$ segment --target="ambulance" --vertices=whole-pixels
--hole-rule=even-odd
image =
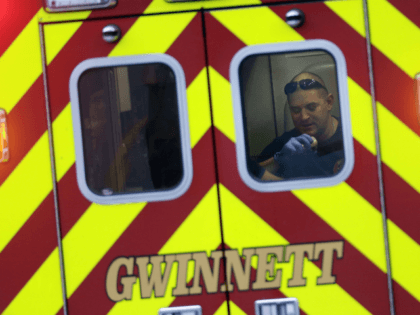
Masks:
[[[0,239],[0,314],[68,315],[91,314],[191,315],[420,314],[420,75],[420,3],[415,0],[335,0],[326,1],[264,0],[51,0],[20,1],[4,0],[0,1]],[[306,154],[286,155],[288,144],[304,137],[293,149]],[[310,95],[317,100],[298,104],[298,95]],[[310,147],[312,132],[319,145]]]

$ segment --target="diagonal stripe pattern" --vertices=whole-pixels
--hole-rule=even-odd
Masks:
[[[372,208],[370,204],[366,199],[362,198],[359,200],[372,209],[368,211],[366,207],[358,208],[365,214],[371,213],[373,216],[372,218],[376,229],[375,233],[369,234],[378,237],[376,241],[371,244],[371,248],[362,249],[362,247],[367,245],[366,239],[358,237],[358,233],[353,233],[354,237],[359,238],[359,241],[352,240],[352,236],[346,234],[344,225],[343,227],[336,226],[338,225],[330,221],[320,213],[318,213],[316,209],[323,209],[322,211],[329,209],[325,208],[325,204],[318,206],[314,204],[309,204],[310,208],[317,213],[341,234],[351,242],[379,268],[383,273],[385,270],[385,257],[381,227],[381,218],[380,213],[375,210],[378,204],[377,201],[372,204],[376,205]],[[263,21],[257,21],[256,25],[258,25],[251,33],[248,39],[247,34],[249,31],[242,27],[238,27],[237,21],[246,20],[246,16],[252,15],[252,9],[244,9],[243,12],[239,12],[239,10],[230,16],[230,12],[224,11],[219,11],[211,14],[232,33],[243,42],[246,44],[255,44],[255,34],[262,33],[266,34],[265,30],[271,28],[264,25],[269,25],[269,13],[260,14],[264,16]],[[370,106],[370,97],[368,93],[365,89],[368,89],[368,80],[366,78],[361,80],[359,78],[360,76],[351,77],[351,70],[349,70],[349,80],[350,94],[356,95],[355,92],[358,91],[358,100],[367,99],[364,101],[357,104],[364,103],[366,110],[363,111],[364,115],[370,113],[366,117],[372,117]],[[371,154],[375,154],[373,131],[373,125],[372,120],[366,125],[372,129],[364,128],[365,126],[353,120],[354,130],[353,136],[362,144],[363,150],[368,150]],[[222,89],[215,91],[217,89],[213,87],[213,79],[215,82],[220,81],[220,75],[212,74],[214,72],[210,71],[210,76],[212,91],[212,97],[213,103],[218,102],[213,99],[213,95],[220,93],[221,95],[223,92],[224,97],[230,99],[227,88],[226,87],[222,93]],[[361,196],[357,188],[357,182],[353,181],[352,183],[353,187],[347,192],[353,191],[356,187],[356,194],[348,199],[347,205],[355,204],[353,203]],[[295,192],[297,197],[302,200],[311,200],[313,202],[317,200],[322,200],[322,198],[317,198],[315,191],[311,198],[308,194],[308,199],[304,196],[308,193],[304,191]],[[215,119],[214,120],[217,127],[217,122],[218,116],[223,117],[224,113],[223,112],[217,113],[218,104],[213,104]],[[275,37],[278,35],[274,35],[269,39],[262,37],[260,43],[282,41]],[[226,128],[226,124],[224,124],[219,130],[223,131],[224,135],[230,139],[233,140],[230,132],[225,132]],[[356,213],[352,213],[352,209],[348,209],[346,213],[356,220],[356,224],[358,224]],[[336,196],[340,198],[344,197],[339,193],[329,194],[328,189],[325,190],[326,196]],[[276,13],[280,13],[276,9],[282,8],[282,12],[287,12],[287,7],[274,7],[273,9]],[[364,22],[360,20],[358,21],[352,21],[353,26]],[[369,228],[369,224],[367,224],[366,229],[364,233],[368,232],[368,234],[372,232]],[[219,73],[225,72],[225,70],[220,68],[216,68]],[[286,35],[290,41],[291,35],[286,31]],[[354,5],[349,14],[356,11]],[[351,226],[347,221],[349,230],[352,231]],[[363,30],[363,24],[357,28]],[[337,210],[343,213],[343,212],[340,206]],[[332,210],[332,215],[335,216],[336,211]],[[277,20],[272,25],[280,24]],[[220,174],[222,183],[224,176]],[[226,152],[226,148],[223,146],[223,152]],[[338,217],[336,223],[341,222]],[[346,221],[343,219],[342,223],[345,225]],[[324,14],[322,19],[327,20],[325,16]],[[300,40],[298,35],[295,40]],[[361,10],[360,2],[358,10]],[[315,4],[311,6],[315,9]],[[210,65],[212,65],[212,60],[210,60]],[[352,106],[357,103],[352,102]],[[401,277],[399,281],[404,281]],[[218,36],[220,37],[220,32],[218,32]],[[219,95],[218,98],[224,98]],[[352,107],[352,113],[355,112]],[[303,28],[301,33],[304,34]],[[217,149],[221,150],[222,146]],[[345,6],[344,2],[341,6]],[[355,59],[353,55],[351,59]],[[221,86],[217,82],[216,85]],[[232,120],[230,124],[234,124]],[[342,184],[341,188],[345,188]],[[371,173],[374,177],[374,172]]]
[[[419,47],[407,45],[416,45],[412,39],[418,32],[418,26],[402,5],[392,1],[369,2],[371,15],[376,78],[390,77],[382,72],[378,65],[392,73],[394,78],[385,84],[378,80],[378,104],[386,186],[389,203],[393,204],[398,199],[411,200],[402,210],[399,204],[390,207],[388,224],[390,229],[391,255],[394,274],[397,303],[404,314],[418,307],[419,274],[413,275],[406,270],[414,270],[419,256],[419,238],[416,227],[412,227],[412,206],[418,203],[418,177],[415,157],[419,154],[416,145],[420,131],[414,115],[401,112],[401,106],[393,99],[403,99],[404,87],[390,98],[388,84],[395,82],[408,82],[417,70],[412,61]],[[35,182],[25,184],[34,188],[29,197],[19,201],[22,205],[16,208],[16,199],[8,205],[23,212],[11,219],[11,211],[0,210],[0,222],[15,222],[3,229],[0,235],[0,264],[2,252],[18,246],[12,240],[31,226],[32,219],[40,210],[43,204],[51,195],[49,164],[42,166],[48,159],[45,124],[41,124],[22,150],[16,164],[0,174],[0,199],[8,201],[6,196],[19,189],[28,169],[36,169],[43,175]],[[0,71],[12,74],[4,86],[17,86],[5,101],[12,116],[22,117],[17,113],[26,111],[28,106],[25,98],[32,100],[42,92],[40,57],[36,55],[39,40],[36,20],[40,15],[47,21],[44,13],[38,12],[7,51],[0,58]],[[311,37],[303,30],[298,33],[287,27],[282,18],[283,7],[258,8],[258,15],[253,15],[254,9],[233,12],[233,19],[220,11],[212,15],[227,28],[240,46],[269,42],[303,40]],[[46,260],[7,309],[5,314],[24,311],[21,304],[26,304],[31,313],[50,314],[60,307],[57,249],[42,257]],[[370,107],[370,97],[365,79],[349,72],[348,80],[351,104],[352,117],[358,117],[358,121],[352,120],[353,135],[356,142],[356,160],[360,156],[373,161],[375,153]],[[64,145],[73,142],[70,111],[68,100],[53,108],[55,144],[58,178],[63,189],[77,189],[75,178],[65,181],[74,171],[74,145]],[[212,58],[209,69],[212,82],[212,96],[215,126],[231,143],[235,142],[235,136],[230,99],[230,90],[226,69],[220,68]],[[357,251],[383,272],[382,248],[377,247],[381,239],[365,244],[354,232],[354,237],[345,232],[347,226],[339,227],[328,218],[328,213],[334,219],[334,209],[326,210],[323,204],[314,204],[312,191],[297,191],[292,193],[355,247]],[[52,67],[56,55],[63,62],[69,39],[77,38],[79,28],[83,28],[87,23],[76,22],[44,26],[45,34],[52,44],[47,46],[47,63]],[[365,34],[359,1],[329,2],[325,5],[309,4],[321,12],[321,17],[339,18],[348,25],[363,39]],[[364,205],[357,209],[364,215],[369,213],[369,217],[377,217],[379,208],[376,194],[367,194],[358,180],[362,177],[354,175],[358,165],[346,184],[336,189],[351,195],[349,204],[358,199]],[[201,117],[204,124],[190,118],[192,148],[205,137],[210,123],[207,112],[203,113],[193,106],[189,106],[190,117]],[[207,98],[207,90],[204,86],[207,74],[202,67],[200,72],[192,76],[188,94],[189,104]],[[81,205],[82,201],[72,200],[80,212],[70,223],[63,223],[71,236],[81,223],[77,222],[95,205]],[[24,60],[39,67],[29,67],[30,72],[23,83],[14,73],[19,73],[11,65],[19,64]],[[232,299],[230,303],[231,314],[250,313],[240,300]],[[121,53],[116,50],[115,55],[134,54],[143,49],[121,47]],[[35,50],[23,58],[23,43],[31,42]],[[361,301],[362,308],[358,312],[380,313]],[[252,28],[247,20],[259,18],[260,29]],[[268,25],[273,19],[277,28],[286,29],[279,40],[279,32]],[[393,31],[398,28],[404,29],[409,39],[405,39]],[[39,307],[39,301],[45,300],[45,294],[52,296],[47,305]],[[149,8],[150,12],[162,9],[155,0]],[[225,314],[228,308],[224,302],[216,313]],[[76,19],[86,19],[90,12],[83,15],[70,14]],[[349,294],[350,298],[356,294],[340,283]],[[155,45],[160,45],[153,36],[148,39]],[[390,20],[394,23],[386,25],[388,32],[380,32]],[[378,218],[366,222],[373,222],[378,230]],[[79,274],[83,278],[89,275],[89,270]],[[118,304],[110,311],[120,313]],[[67,194],[62,193],[61,201],[69,199]],[[161,46],[163,52],[172,45]],[[386,22],[378,16],[387,16]],[[317,313],[316,307],[310,313]],[[78,287],[77,282],[71,286]],[[379,235],[371,231],[372,235]]]

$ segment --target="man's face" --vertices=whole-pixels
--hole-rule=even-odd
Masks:
[[[327,97],[323,90],[317,89],[304,90],[298,89],[289,96],[289,103],[292,119],[295,126],[302,134],[307,134],[316,138],[324,134],[330,122],[330,112],[332,108],[333,101],[333,97],[330,93]]]

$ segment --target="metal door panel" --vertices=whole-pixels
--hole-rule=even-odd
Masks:
[[[58,201],[62,238],[68,309],[70,314],[141,313],[156,314],[161,307],[184,305],[200,305],[206,313],[212,314],[218,310],[223,313],[226,307],[224,293],[208,294],[204,291],[200,292],[200,272],[192,261],[197,260],[197,266],[205,266],[211,263],[210,254],[214,251],[213,257],[221,262],[221,238],[210,113],[207,77],[205,65],[201,18],[200,13],[189,13],[111,20],[103,20],[73,24],[44,25],[48,65],[47,69],[49,101],[53,123],[54,146],[58,185]],[[76,180],[75,157],[71,110],[68,88],[70,75],[75,67],[82,61],[90,58],[131,56],[150,53],[164,53],[176,59],[181,65],[185,74],[187,90],[190,142],[192,150],[193,180],[187,192],[180,197],[170,201],[113,205],[101,205],[89,202],[81,193]],[[146,266],[149,260],[159,273],[160,262],[166,261],[166,277],[159,286],[159,277],[150,280],[143,270],[140,293],[138,267],[134,261]],[[118,25],[123,35],[120,41],[115,44],[106,43],[101,36],[102,27],[112,23]],[[61,29],[73,27],[78,30],[60,47],[55,46],[61,37]],[[155,287],[148,285],[149,281],[157,281]]]
[[[420,257],[420,235],[416,225],[419,221],[418,207],[420,203],[419,187],[419,170],[417,159],[419,152],[420,127],[418,117],[418,92],[415,88],[416,84],[415,78],[420,69],[417,58],[420,47],[417,39],[420,34],[419,27],[419,20],[416,14],[420,9],[418,2],[378,1],[368,4],[374,78],[382,166],[384,185],[384,192],[389,240],[392,278],[396,314],[416,313],[420,310],[419,282],[420,272],[415,263]],[[384,18],[390,22],[385,23]]]
[[[233,266],[234,274],[233,290],[229,294],[231,310],[239,308],[247,314],[254,314],[254,301],[263,299],[287,297],[297,297],[302,312],[307,314],[326,313],[337,314],[358,313],[389,314],[386,261],[377,170],[373,117],[371,106],[368,61],[365,39],[356,30],[364,30],[362,1],[348,2],[303,4],[208,12],[205,16],[212,106],[215,134],[224,241],[226,248],[243,255],[244,269],[239,272]],[[305,189],[282,192],[261,193],[249,188],[242,180],[238,172],[235,127],[229,72],[231,61],[235,54],[245,46],[286,42],[302,41],[308,39],[325,39],[337,45],[344,55],[347,63],[348,83],[355,162],[354,169],[346,181],[332,187]],[[319,247],[344,242],[342,256],[339,249],[331,258],[333,283],[320,285],[324,261],[312,251],[319,252]],[[282,269],[280,288],[262,290],[256,283],[259,276],[264,278],[265,272],[261,273],[267,253],[276,253],[279,258],[274,266],[267,267],[270,275],[266,280],[274,286],[274,279]],[[286,24],[285,15],[291,8],[298,8],[306,14],[306,22],[302,27],[293,29]],[[296,262],[288,259],[296,248],[306,248],[309,252],[304,260],[302,255]],[[344,20],[335,12],[350,12],[359,18]],[[227,251],[227,269],[229,282],[230,264]],[[259,266],[255,256],[263,257]],[[251,262],[251,270],[247,271]]]

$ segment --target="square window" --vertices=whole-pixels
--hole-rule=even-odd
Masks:
[[[273,44],[245,47],[236,54],[231,63],[230,70],[235,121],[237,157],[239,172],[242,179],[251,189],[264,192],[278,191],[335,185],[345,180],[350,174],[354,165],[354,157],[349,108],[347,84],[347,72],[344,56],[337,46],[325,40],[310,40],[302,42]]]
[[[84,61],[75,68],[70,79],[70,91],[75,138],[77,175],[79,187],[86,198],[93,202],[107,204],[146,201],[167,200],[177,198],[188,189],[192,178],[192,164],[189,140],[185,80],[181,65],[173,58],[166,55],[149,55],[142,56],[115,58],[97,58]]]

